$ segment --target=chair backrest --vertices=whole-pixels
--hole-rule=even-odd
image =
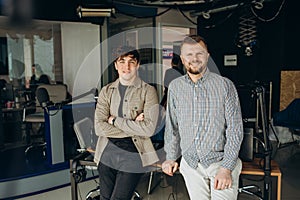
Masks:
[[[300,98],[296,98],[283,110],[274,114],[273,118],[273,122],[275,126],[281,126],[290,128],[295,129],[300,129]]]
[[[97,149],[96,148],[97,141],[98,137],[95,135],[93,122],[90,118],[86,117],[74,123],[73,127],[77,137],[80,147],[80,148],[85,149],[89,148],[93,150]]]
[[[49,96],[49,100],[54,103],[59,103],[67,100],[67,86],[64,84],[53,84],[47,85],[49,84],[38,85],[37,91],[40,88],[45,88],[47,91]]]
[[[290,103],[286,109],[288,112],[288,116],[290,120],[294,122],[298,122],[299,124],[300,120],[300,98],[297,98],[295,99]],[[300,128],[300,125],[299,126]]]
[[[37,89],[36,94],[37,99],[41,107],[44,107],[48,105],[50,101],[50,98],[48,92],[45,88],[41,87]]]

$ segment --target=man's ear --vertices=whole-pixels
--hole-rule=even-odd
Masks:
[[[182,55],[180,55],[181,63],[184,64],[184,60]]]
[[[207,53],[207,62],[208,62],[210,55],[211,54]]]
[[[117,67],[116,61],[115,63],[114,61],[114,66],[116,70],[118,70]]]

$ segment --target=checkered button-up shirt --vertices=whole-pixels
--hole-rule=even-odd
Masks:
[[[167,159],[176,160],[181,154],[191,167],[196,168],[199,161],[205,168],[211,164],[218,161],[222,161],[221,166],[231,170],[235,167],[240,147],[243,137],[243,126],[239,100],[235,86],[230,80],[226,78],[211,72],[207,69],[203,77],[195,83],[191,81],[188,75],[183,76],[176,79],[170,83],[168,95],[165,135],[165,150],[167,154]]]

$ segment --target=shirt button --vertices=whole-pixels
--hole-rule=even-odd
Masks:
[[[126,117],[126,114],[124,114],[124,117]]]
[[[134,139],[134,143],[135,142],[138,140]]]
[[[139,152],[142,154],[143,154],[143,152]]]
[[[125,99],[125,102],[127,102],[127,99]]]

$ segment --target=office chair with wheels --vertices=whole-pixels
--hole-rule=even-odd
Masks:
[[[95,135],[94,129],[94,125],[92,119],[86,117],[74,123],[73,127],[77,138],[79,143],[80,149],[77,151],[82,152],[70,161],[71,183],[72,200],[78,200],[77,188],[77,184],[82,181],[86,180],[86,170],[90,170],[95,177],[94,171],[98,172],[96,163],[93,160],[94,151],[96,147],[98,136]],[[100,199],[99,198],[101,188],[97,185],[94,189],[90,190],[85,197],[86,200]],[[140,194],[136,190],[132,198],[134,200],[140,200],[141,198]],[[79,169],[78,171],[78,167],[82,167]]]

